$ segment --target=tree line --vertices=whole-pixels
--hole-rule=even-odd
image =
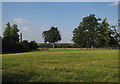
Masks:
[[[73,45],[67,44],[54,44],[57,42],[61,40],[61,36],[60,32],[57,27],[52,27],[48,30],[43,32],[42,35],[44,39],[45,44],[39,44],[39,45],[34,41],[29,42],[26,40],[19,42],[19,33],[18,35],[19,29],[16,27],[19,27],[15,24],[14,23],[11,27],[10,23],[7,23],[6,26],[4,33],[3,31],[2,43],[2,51],[5,52],[23,52],[28,51],[35,50],[39,47],[38,46],[42,48],[46,47],[51,48],[49,47],[66,48],[85,48],[89,48],[98,47],[96,48],[103,47],[119,47],[120,45],[120,35],[117,31],[116,27],[117,27],[116,25],[110,26],[111,25],[107,22],[107,18],[104,18],[103,20],[100,18],[95,18],[97,17],[93,14],[89,14],[91,15],[84,17],[78,26],[78,27],[73,30],[73,35],[72,42],[73,40]]]
[[[90,15],[83,18],[78,27],[73,30],[73,36],[72,41],[74,42],[74,46],[73,47],[77,46],[78,47],[84,48],[103,47],[119,47],[120,45],[120,35],[117,31],[116,26],[117,28],[117,25],[109,26],[111,25],[107,22],[107,18],[104,18],[103,20],[100,18],[95,18],[97,17],[93,14],[90,14]],[[60,41],[61,40],[61,36],[59,30],[58,32],[57,28],[53,27],[51,27],[51,29],[47,31],[44,31],[43,34],[44,42],[46,42],[53,43],[53,49],[54,47],[54,43]]]
[[[9,22],[6,24],[7,28],[6,26],[4,33],[3,31],[2,45],[2,52],[5,53],[10,53],[21,52],[25,52],[29,51],[36,50],[38,47],[37,43],[34,41],[29,42],[26,40],[25,40],[21,42],[19,42],[19,33],[18,35],[19,30],[16,24],[14,24],[11,26]]]

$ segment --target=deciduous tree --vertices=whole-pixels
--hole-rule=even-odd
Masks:
[[[57,42],[61,40],[61,36],[59,31],[57,27],[51,27],[50,30],[46,31],[45,30],[42,34],[44,39],[44,43],[45,42],[53,43],[53,49],[55,46],[55,42]]]

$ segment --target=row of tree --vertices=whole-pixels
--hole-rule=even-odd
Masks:
[[[37,43],[34,41],[29,42],[26,40],[25,40],[21,42],[19,42],[19,33],[18,35],[19,30],[20,29],[18,29],[16,24],[14,24],[11,26],[10,27],[10,23],[5,24],[8,26],[6,27],[4,33],[3,31],[2,45],[2,52],[5,53],[21,52],[31,51],[32,50],[36,50],[38,47]]]
[[[50,46],[49,44],[39,45],[39,47],[51,47],[51,43],[53,44],[53,48],[55,47],[62,48],[69,47],[67,48],[78,47],[84,48],[103,47],[116,47],[120,46],[120,35],[117,31],[116,26],[109,26],[111,25],[107,22],[107,18],[104,18],[103,20],[100,18],[95,18],[97,17],[93,14],[91,14],[88,16],[83,18],[82,22],[80,22],[79,26],[73,30],[73,36],[72,40],[74,43],[74,45],[64,44],[57,44],[57,46],[55,46],[55,43],[61,40],[61,37],[60,32],[57,27],[51,27],[50,30],[45,31],[42,33],[44,40],[45,43],[50,43]],[[18,36],[19,29],[18,29],[16,24],[13,24],[11,27],[10,23],[6,23],[7,27],[6,26],[4,33],[3,31],[2,43],[2,51],[5,52],[23,52],[27,51],[36,50],[38,47],[37,43],[34,41],[28,42],[27,40],[20,42],[19,41],[19,34]]]
[[[89,16],[83,18],[82,22],[80,22],[79,26],[73,30],[73,38],[72,40],[76,46],[78,46],[82,48],[84,47],[85,48],[102,47],[118,47],[120,44],[119,45],[120,41],[120,34],[117,32],[116,27],[117,26],[111,26],[110,28],[110,24],[107,22],[107,18],[104,18],[101,22],[101,18],[96,18],[94,14],[90,14]],[[54,43],[60,41],[61,40],[61,36],[59,30],[57,28],[53,27],[51,27],[51,29],[47,31],[44,31],[43,34],[44,42],[46,42],[53,43],[53,49],[54,47]]]

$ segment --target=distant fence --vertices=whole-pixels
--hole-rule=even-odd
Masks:
[[[115,49],[120,49],[120,48],[39,48],[37,49],[41,51],[44,50],[93,50],[106,49],[110,49],[108,50]]]
[[[109,47],[99,47],[101,46],[97,47],[94,46],[93,48],[87,47],[89,48],[84,47],[82,48],[79,46],[73,44],[67,43],[63,43],[61,44],[55,44],[55,48],[62,49],[63,48],[67,49],[71,48],[74,49],[120,49],[120,47],[119,46]],[[38,44],[39,48],[52,48],[54,46],[51,44]]]

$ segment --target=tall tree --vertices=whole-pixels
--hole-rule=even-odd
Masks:
[[[110,38],[109,35],[109,24],[106,20],[108,19],[106,17],[104,20],[103,18],[103,22],[102,20],[99,30],[100,30],[99,34],[100,32],[100,46],[103,47],[108,47],[109,45]]]
[[[4,32],[3,33],[3,51],[9,52],[14,51],[15,48],[13,47],[16,47],[16,42],[20,41],[19,40],[19,36],[18,33],[19,31],[16,24],[15,24],[11,26],[10,25],[9,21],[6,25],[8,27],[6,27]]]
[[[19,34],[18,36],[19,29],[18,29],[16,24],[12,25],[12,27],[10,31],[10,37],[13,42],[19,42]]]
[[[87,36],[88,33],[86,32],[82,32],[85,31],[85,28],[82,27],[83,23],[81,22],[79,26],[77,27],[79,28],[75,28],[73,31],[73,37],[72,41],[78,46],[83,47],[85,47]],[[86,35],[85,36],[85,34],[86,34]]]
[[[6,27],[4,32],[3,33],[3,39],[9,41],[10,43],[10,41],[14,42],[18,42],[19,40],[19,34],[18,36],[19,29],[18,29],[16,24],[13,24],[11,28],[9,21],[6,25],[8,27]]]
[[[3,32],[2,45],[2,50],[3,52],[7,52],[11,50],[10,48],[9,50],[10,46],[10,42],[9,44],[10,38],[10,29],[11,27],[9,22],[5,25],[8,27],[6,27],[4,32]]]
[[[100,18],[96,18],[94,14],[90,14],[90,16],[84,17],[82,21],[78,27],[79,28],[75,28],[73,32],[73,37],[72,41],[76,43],[74,44],[77,44],[81,46],[82,47],[92,47],[96,45],[99,38],[98,36],[99,30],[98,32],[99,26],[99,22],[98,21],[102,20]]]
[[[3,39],[5,40],[9,40],[10,38],[10,31],[11,27],[9,22],[5,25],[8,27],[6,27],[4,32],[3,33]]]
[[[118,47],[120,44],[119,45],[120,41],[120,33],[117,32],[116,26],[111,26],[111,28],[108,22],[107,23],[107,18],[104,18],[102,22],[98,22],[101,21],[101,18],[96,18],[94,14],[90,14],[90,16],[84,17],[82,21],[78,27],[79,28],[75,28],[73,31],[73,37],[72,41],[76,44],[81,46],[82,47],[94,47],[92,46],[99,47]]]
[[[55,46],[55,42],[57,42],[61,40],[61,36],[59,31],[57,27],[51,27],[50,30],[46,31],[45,30],[42,34],[44,39],[44,43],[45,42],[53,43],[53,49]]]

